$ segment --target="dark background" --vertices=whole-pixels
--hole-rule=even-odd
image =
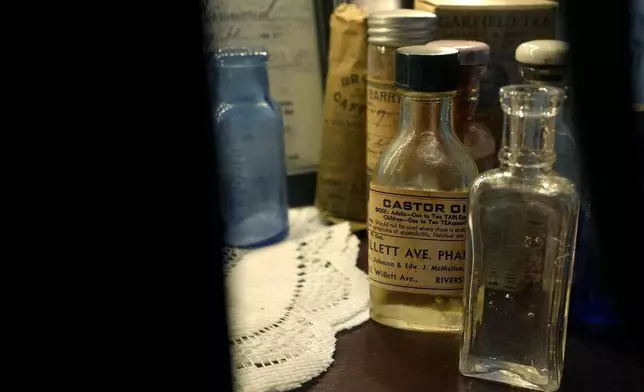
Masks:
[[[5,168],[6,224],[5,289],[8,373],[24,386],[86,390],[111,389],[230,390],[224,294],[219,262],[220,230],[215,184],[213,152],[202,50],[199,0],[187,1],[124,2],[63,4],[28,2],[19,13],[8,6],[2,14],[12,22],[4,59],[6,82]],[[597,3],[580,0],[568,0],[566,25],[571,46],[574,102],[585,167],[596,202],[605,275],[620,305],[621,331],[603,339],[610,348],[642,348],[641,318],[644,257],[642,253],[644,191],[642,165],[642,122],[635,126],[631,99],[627,44],[630,23],[625,2]],[[613,377],[629,377],[631,370],[616,368]],[[587,378],[602,378],[601,368],[588,372]],[[594,338],[572,336],[573,340]]]

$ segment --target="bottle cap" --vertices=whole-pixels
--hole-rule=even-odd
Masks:
[[[433,41],[427,44],[427,46],[439,46],[456,49],[459,53],[459,57],[460,65],[465,66],[487,65],[490,59],[490,46],[480,41],[458,40],[436,40],[438,41]]]
[[[370,13],[367,20],[368,28],[368,42],[374,44],[398,46],[425,44],[431,40],[438,26],[438,19],[436,15],[432,13],[423,11],[407,9],[395,9],[397,10],[381,11]]]
[[[565,65],[567,50],[568,52],[568,45],[566,42],[558,40],[535,40],[523,43],[517,47],[515,54],[515,58],[519,63],[536,66],[561,66]]]
[[[396,49],[395,62],[395,80],[394,84],[396,87],[412,91],[423,92],[441,92],[454,91],[458,89],[459,81],[459,67],[458,51],[452,48],[420,46],[408,46]]]

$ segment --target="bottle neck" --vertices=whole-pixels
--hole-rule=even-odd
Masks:
[[[263,62],[258,64],[238,66],[219,66],[214,68],[213,91],[217,91],[216,98],[217,101],[251,101],[262,100],[269,96],[267,69],[265,63]]]
[[[498,156],[501,165],[526,173],[538,173],[551,171],[556,159],[556,154],[554,149],[556,116],[521,115],[516,113],[510,114],[505,112],[502,140],[502,147],[499,151]]]
[[[425,93],[413,92],[399,89],[398,92],[401,97],[400,107],[401,125],[401,132],[413,132],[418,136],[426,136],[431,135],[445,137],[455,137],[452,124],[453,118],[453,104],[455,92],[433,93]]]

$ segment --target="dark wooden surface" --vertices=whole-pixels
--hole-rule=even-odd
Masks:
[[[356,329],[339,333],[333,363],[327,372],[304,385],[300,390],[312,392],[415,392],[419,391],[436,392],[493,392],[526,391],[522,389],[508,387],[504,385],[462,377],[458,371],[458,336],[423,333],[399,330],[382,326],[370,320]],[[641,364],[635,354],[619,348],[616,344],[600,343],[568,335],[565,368],[560,392],[608,392],[644,392],[644,378]],[[366,244],[362,242],[358,264],[364,271],[367,267]]]

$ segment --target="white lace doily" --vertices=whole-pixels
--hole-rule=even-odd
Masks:
[[[251,252],[228,248],[226,269],[229,303],[230,335],[232,347],[234,377],[237,391],[282,391],[295,388],[325,371],[333,361],[332,356],[335,349],[335,332],[361,324],[368,319],[368,284],[365,274],[356,267],[359,242],[347,223],[328,227],[321,223],[317,210],[313,207],[290,210],[290,236],[286,242]]]

